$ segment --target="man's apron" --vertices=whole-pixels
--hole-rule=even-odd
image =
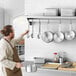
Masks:
[[[16,68],[15,66],[14,70],[11,70],[7,68],[6,69],[5,67],[6,71],[7,76],[22,76],[22,73],[20,68]],[[13,50],[13,61],[16,62],[20,62],[19,56],[18,55],[16,47],[13,48],[10,42],[5,39],[9,44]]]

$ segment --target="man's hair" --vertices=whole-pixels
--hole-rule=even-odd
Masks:
[[[11,28],[12,28],[12,25],[8,25],[4,26],[2,30],[1,29],[1,33],[5,36],[9,36],[8,35],[13,32]]]

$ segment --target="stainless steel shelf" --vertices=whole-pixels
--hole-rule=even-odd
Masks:
[[[33,19],[44,19],[42,20],[51,19],[53,20],[54,19],[57,20],[55,19],[59,20],[62,19],[66,20],[67,19],[72,20],[76,20],[76,16],[72,17],[74,16],[69,16],[65,17],[61,16],[37,16],[29,15],[27,16],[26,16],[28,20]]]

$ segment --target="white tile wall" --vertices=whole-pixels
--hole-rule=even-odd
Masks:
[[[38,30],[38,23],[35,23],[34,26],[34,36],[33,40],[30,36],[30,38],[26,38],[25,41],[25,60],[33,60],[33,57],[37,56],[35,57],[39,56],[37,57],[51,58],[49,59],[53,58],[53,53],[56,52],[63,51],[61,52],[66,52],[66,56],[70,59],[74,61],[76,61],[76,55],[75,57],[76,53],[76,36],[75,39],[70,41],[64,40],[63,42],[59,43],[55,43],[54,41],[50,43],[46,43],[41,40],[43,39],[39,39],[37,38]],[[57,23],[53,24],[49,24],[48,29],[47,27],[47,23],[42,23],[41,27],[42,25],[41,29],[42,29],[41,33],[43,33],[43,32],[48,30],[54,32],[54,34],[57,30],[58,32],[58,24]],[[62,23],[61,28],[61,29],[64,33],[65,32],[68,30],[69,26],[69,23],[68,26],[65,22],[64,26]],[[73,25],[73,30],[76,30],[75,27],[76,29],[76,25]],[[30,34],[31,36],[31,31]],[[32,27],[31,25],[30,27]]]
[[[72,60],[76,61],[76,55],[75,57],[76,53],[76,37],[74,40],[70,41],[65,40],[64,42],[60,43],[56,43],[52,42],[48,44],[44,42],[40,39],[41,40],[37,39],[38,29],[38,24],[35,24],[34,37],[36,38],[32,39],[31,38],[29,39],[26,38],[25,41],[25,60],[32,60],[34,56],[39,56],[49,58],[53,58],[53,52],[57,52],[59,51],[66,52],[66,56]],[[73,0],[65,0],[67,1],[63,0],[25,0],[25,14],[34,13],[40,13],[45,12],[45,8],[67,8],[65,7],[70,8],[76,8],[76,2],[75,0],[71,1]],[[66,23],[69,23],[69,21],[64,21],[66,20],[62,21],[63,25],[62,23],[61,29],[64,33],[67,29],[68,31],[69,25]],[[56,32],[58,29],[58,24],[53,24],[51,25],[50,23],[48,30],[53,31],[51,32]],[[43,32],[48,29],[47,28],[45,25],[47,25],[47,23],[42,23],[42,32]],[[74,24],[73,22],[73,29],[76,33],[76,20],[73,20]],[[66,24],[63,23],[65,22]]]

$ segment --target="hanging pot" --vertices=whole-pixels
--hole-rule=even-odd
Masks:
[[[43,33],[41,37],[44,42],[49,43],[53,40],[53,33],[49,31],[47,31]]]
[[[52,41],[53,41],[53,33],[50,31],[48,31],[49,21],[48,19],[47,26],[47,31],[43,33],[41,37],[44,42],[49,43]]]
[[[69,40],[73,40],[75,38],[75,34],[74,31],[69,31],[65,33],[65,39]]]
[[[62,33],[60,28],[61,24],[59,26],[59,31],[54,34],[54,41],[57,42],[62,42],[64,39],[64,34]]]
[[[57,42],[62,42],[64,39],[64,34],[62,32],[58,32],[54,34],[54,41]]]
[[[65,34],[65,39],[69,40],[73,40],[75,37],[75,33],[76,32],[72,31],[72,26],[71,25],[73,24],[70,24],[69,31],[68,30]]]

